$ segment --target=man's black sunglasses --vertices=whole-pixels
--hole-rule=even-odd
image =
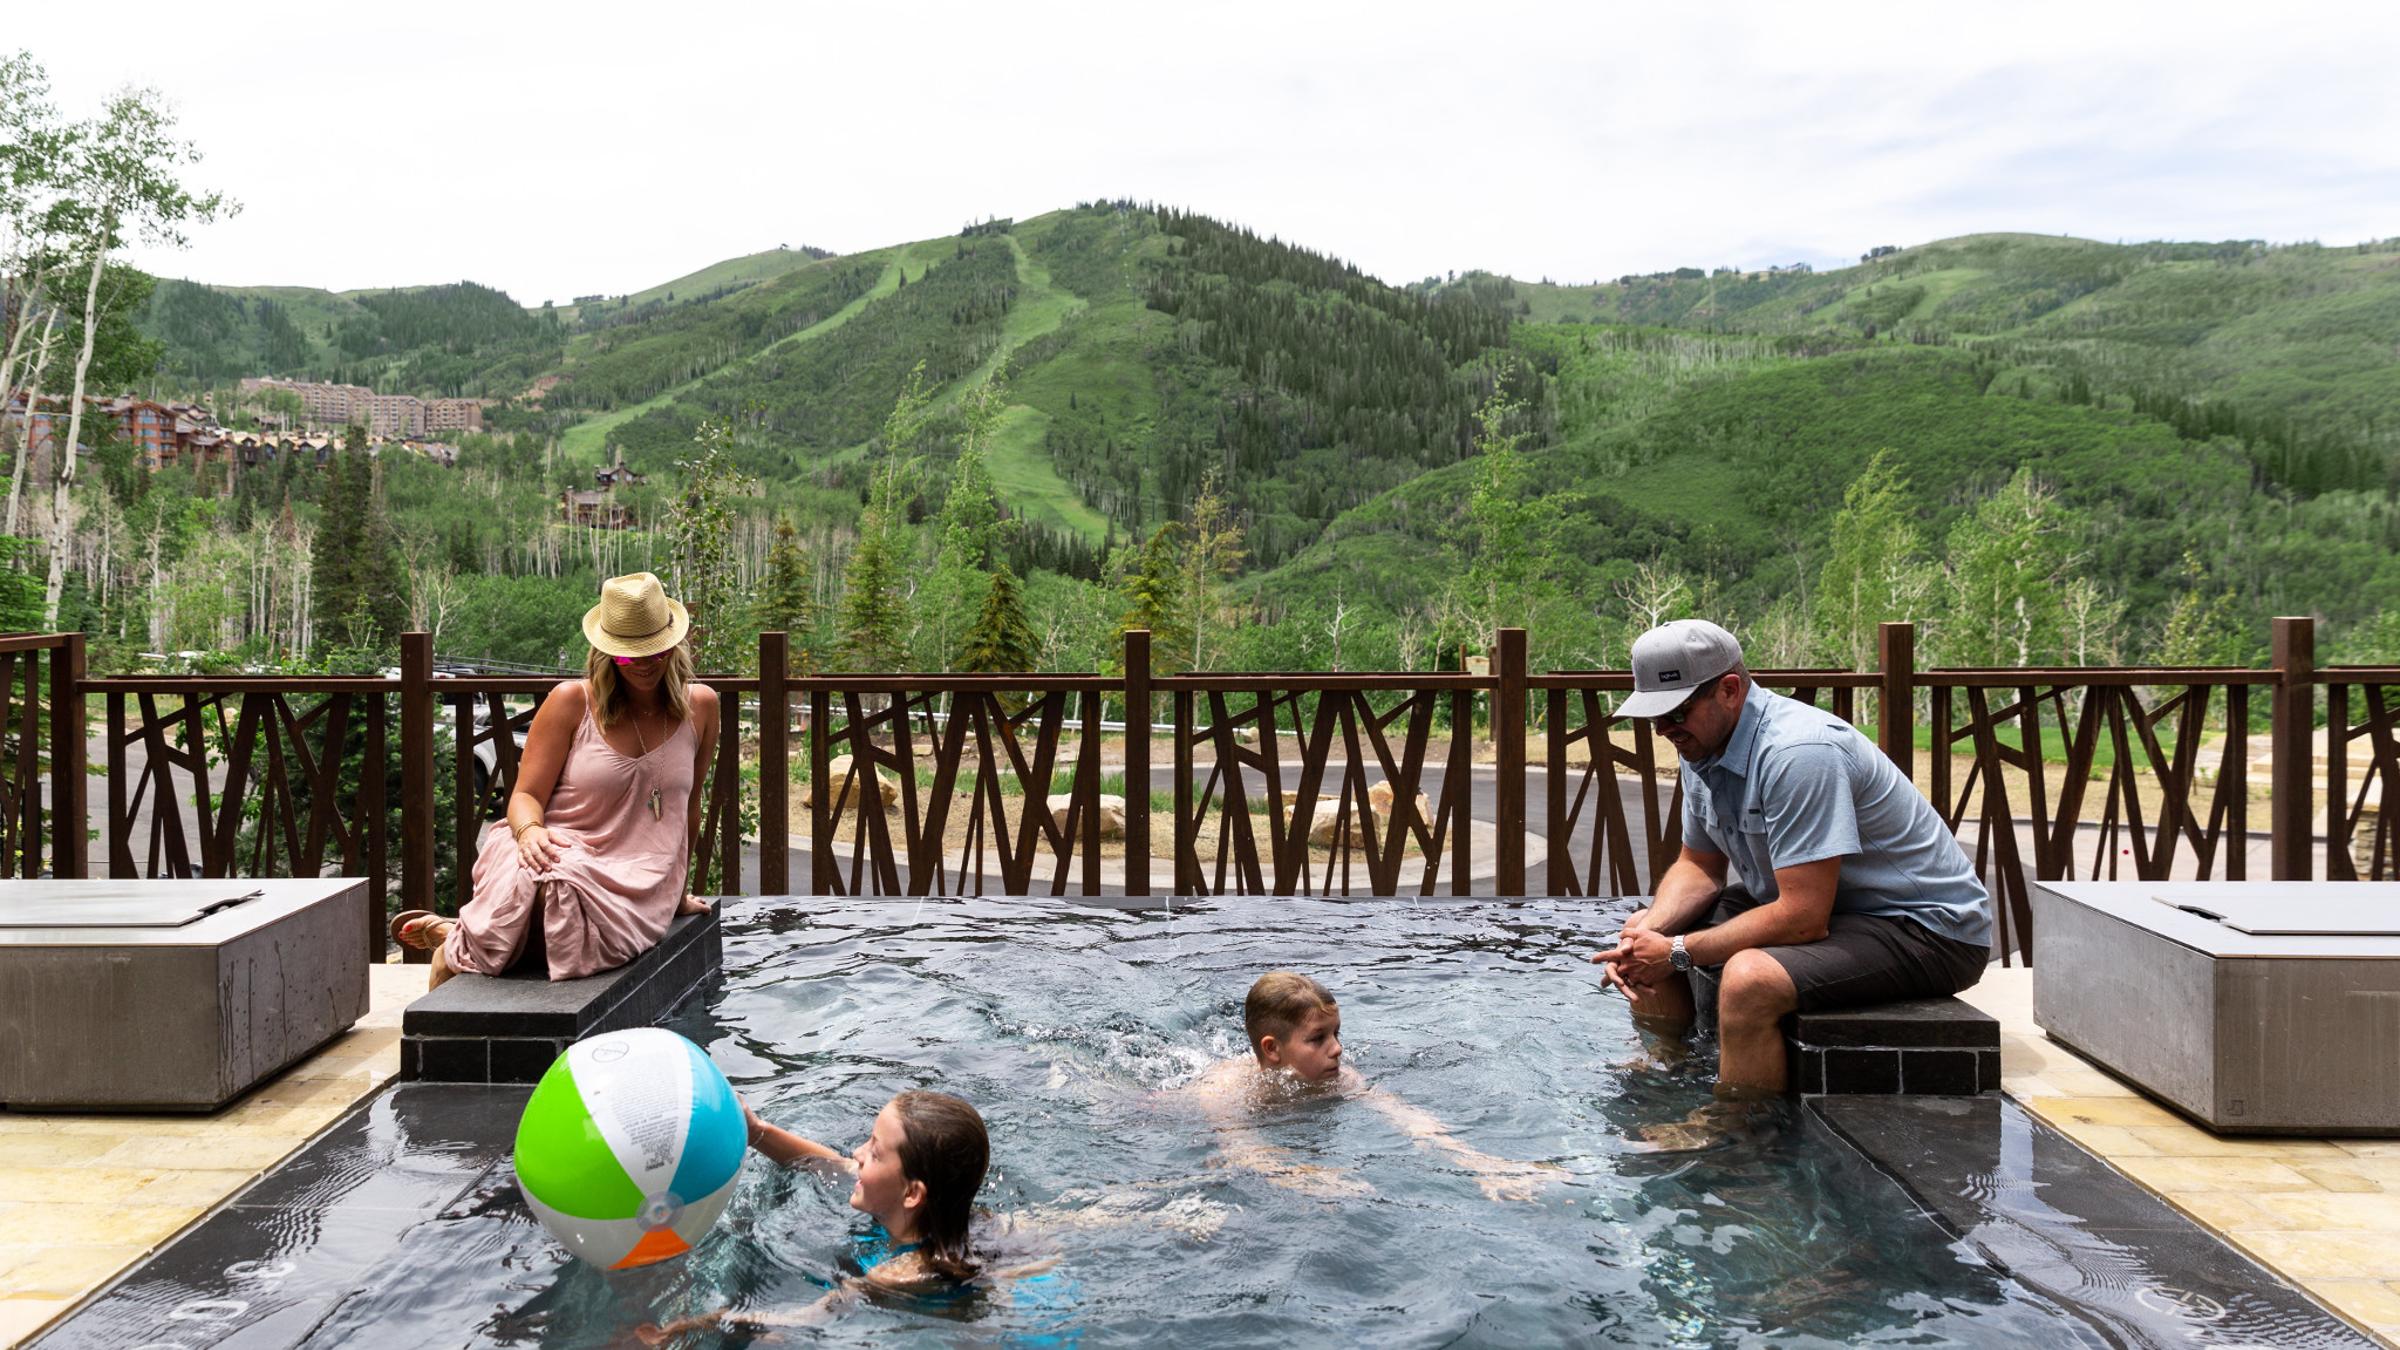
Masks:
[[[1671,710],[1647,719],[1655,726],[1682,726],[1688,721],[1700,699],[1721,682],[1723,675],[1704,682],[1684,701]]]

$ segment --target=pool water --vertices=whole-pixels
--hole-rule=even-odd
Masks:
[[[1708,1099],[1707,1065],[1677,1074],[1616,1068],[1638,1048],[1627,1010],[1584,959],[1606,923],[1590,902],[1484,903],[1225,898],[1140,914],[1048,900],[765,900],[729,913],[723,987],[677,1021],[768,1120],[847,1151],[894,1091],[925,1086],[964,1095],[985,1114],[994,1152],[982,1203],[998,1214],[1036,1216],[1010,1237],[1012,1256],[1056,1255],[1053,1273],[1025,1289],[851,1306],[811,1336],[838,1342],[1111,1346],[1159,1339],[1204,1345],[1622,1343],[1627,1344],[2106,1343],[2084,1319],[1984,1262],[1810,1112],[1789,1112],[1764,1137],[1689,1156],[1646,1155],[1631,1141],[1642,1124],[1674,1120]],[[847,1185],[774,1169],[753,1155],[725,1219],[692,1256],[647,1270],[609,1275],[565,1258],[526,1214],[504,1167],[438,1220],[412,1230],[399,1260],[412,1273],[344,1303],[317,1335],[328,1345],[394,1323],[448,1327],[478,1345],[630,1345],[635,1327],[726,1310],[726,1320],[668,1344],[742,1344],[812,1303],[845,1274],[864,1219],[846,1208]],[[1324,1199],[1223,1164],[1221,1140],[1188,1086],[1212,1064],[1243,1053],[1240,1002],[1256,975],[1280,966],[1315,974],[1340,999],[1347,1061],[1484,1152],[1559,1169],[1531,1201],[1496,1202],[1447,1156],[1420,1147],[1364,1102],[1319,1095],[1255,1111],[1257,1136],[1372,1193]]]

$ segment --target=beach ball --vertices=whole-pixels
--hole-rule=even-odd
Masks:
[[[624,1270],[680,1256],[700,1240],[727,1206],[747,1148],[745,1115],[728,1081],[697,1045],[669,1030],[647,1028],[601,1034],[573,1044],[548,1069],[528,1101],[515,1141],[515,1167],[522,1196],[548,1232],[577,1257],[604,1268]]]

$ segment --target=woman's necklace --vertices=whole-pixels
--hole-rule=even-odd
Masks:
[[[648,754],[646,739],[642,733],[642,712],[637,708],[631,710],[631,719],[641,757],[645,762]],[[649,791],[647,805],[655,820],[663,817],[663,805],[660,790],[654,787]]]

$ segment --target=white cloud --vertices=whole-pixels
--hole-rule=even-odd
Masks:
[[[69,108],[86,108],[129,79],[163,88],[210,159],[193,176],[246,202],[241,217],[197,231],[190,251],[139,258],[160,272],[224,282],[369,286],[477,278],[530,301],[642,288],[723,257],[784,243],[856,249],[944,233],[988,213],[1022,217],[1106,193],[1184,204],[1338,254],[1394,281],[1468,266],[1576,280],[1668,266],[1842,260],[1865,247],[1996,228],[2117,237],[2359,238],[2400,234],[2400,101],[2386,96],[2400,9],[2385,3],[2292,10],[2191,4],[1556,6],[1287,3],[1174,8],[1138,5],[410,5],[124,5],[97,21],[56,5],[15,17],[5,38],[46,61]]]

